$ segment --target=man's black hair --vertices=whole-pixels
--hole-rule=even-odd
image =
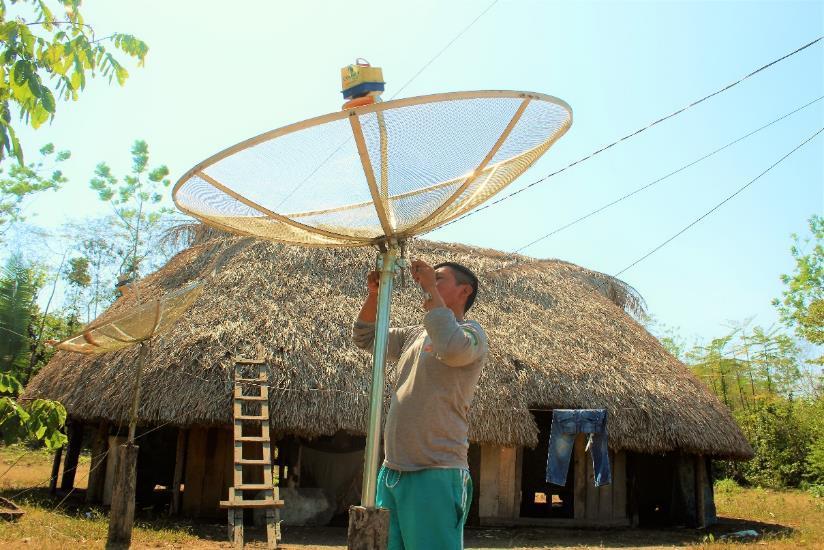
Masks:
[[[434,266],[434,270],[443,267],[448,267],[452,269],[457,283],[462,284],[469,284],[472,288],[472,292],[467,298],[464,308],[464,314],[470,309],[474,302],[478,291],[478,277],[467,267],[454,262],[443,262]]]

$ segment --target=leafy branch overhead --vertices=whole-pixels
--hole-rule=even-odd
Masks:
[[[9,164],[7,170],[0,165],[0,237],[10,224],[26,219],[22,214],[23,201],[26,197],[39,192],[50,190],[57,190],[68,181],[59,166],[71,156],[68,151],[56,152],[53,144],[48,144],[40,149],[41,156],[39,160],[26,165],[14,163]]]
[[[122,86],[129,76],[128,70],[111,52],[118,51],[137,60],[137,67],[143,66],[149,48],[144,42],[129,34],[116,33],[97,39],[92,27],[85,22],[79,10],[80,0],[60,0],[54,3],[43,0],[21,0],[8,2],[0,0],[0,161],[10,154],[23,164],[23,152],[12,116],[15,109],[22,123],[37,128],[54,117],[57,109],[57,100],[76,100],[85,88],[88,78],[102,77],[110,82],[115,80]],[[8,4],[15,9],[18,13],[10,14]],[[54,11],[48,4],[59,4]]]

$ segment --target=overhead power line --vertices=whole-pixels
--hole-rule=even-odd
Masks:
[[[517,195],[603,152],[647,130],[688,110],[730,89],[770,67],[791,57],[824,40],[824,35],[764,65],[733,82],[679,109],[668,115],[662,117],[635,131],[630,133],[571,163],[556,171],[552,172],[520,189],[488,203],[441,226],[436,229],[441,229],[465,219]]]
[[[641,192],[646,190],[671,177],[713,156],[769,127],[822,100],[824,95],[813,100],[730,142],[696,159],[661,177],[593,210],[570,222],[556,228],[544,235],[513,251],[513,255],[518,253],[587,219]]]
[[[742,192],[798,150],[824,131],[824,126],[779,159],[761,173],[721,201],[709,210],[691,222],[679,231],[627,266],[613,276],[617,277],[646,259],[655,253],[724,205]]]
[[[457,34],[440,50],[432,57],[408,80],[391,96],[391,100],[397,96],[435,61],[480,19],[498,2],[498,0],[494,0],[480,13],[462,30]]]

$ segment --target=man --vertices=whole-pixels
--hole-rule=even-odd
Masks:
[[[487,337],[478,322],[463,319],[477,296],[478,280],[468,268],[448,261],[433,267],[422,261],[412,261],[411,268],[413,278],[428,295],[423,304],[425,312],[422,325],[390,329],[387,353],[387,360],[397,362],[397,379],[392,395],[384,433],[385,459],[377,480],[377,506],[390,509],[389,548],[411,550],[449,550],[463,548],[463,529],[472,497],[472,485],[467,463],[468,439],[467,413],[488,351]],[[374,338],[379,275],[373,271],[367,278],[368,294],[353,328],[353,340],[359,348],[371,350]]]

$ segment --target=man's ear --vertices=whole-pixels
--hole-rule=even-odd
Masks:
[[[465,284],[461,285],[461,294],[464,298],[468,299],[468,297],[472,294],[473,290],[472,286],[468,284]]]

